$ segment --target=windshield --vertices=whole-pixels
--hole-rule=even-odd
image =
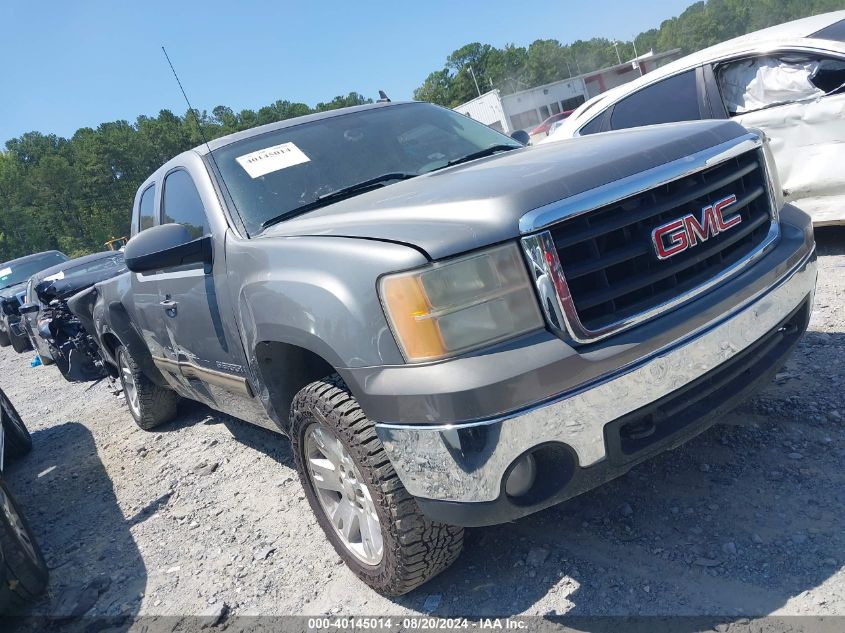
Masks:
[[[60,271],[43,276],[35,275],[31,278],[26,290],[26,303],[33,303],[38,301],[37,293],[51,286],[52,282],[94,275],[98,278],[103,279],[114,276],[126,270],[124,255],[120,251],[113,254],[70,266]]]
[[[45,277],[43,281],[48,281],[73,278],[100,272],[107,272],[113,270],[117,272],[126,268],[122,252],[116,254],[69,267],[63,270]]]
[[[22,262],[18,263],[14,261],[8,262],[0,265],[0,289],[12,286],[27,281],[31,276],[40,271],[66,261],[67,257],[60,253],[56,252],[44,253]]]
[[[250,234],[259,233],[263,223],[340,190],[389,174],[418,175],[446,166],[450,162],[491,147],[504,145],[520,148],[520,144],[486,126],[458,113],[425,103],[413,103],[362,111],[289,127],[236,142],[214,151],[215,160],[238,212]]]

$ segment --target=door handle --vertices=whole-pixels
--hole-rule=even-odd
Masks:
[[[175,317],[177,314],[177,310],[178,302],[168,299],[167,299],[160,302],[160,306],[164,308],[166,314],[170,317]]]

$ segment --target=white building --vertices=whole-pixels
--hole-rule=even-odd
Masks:
[[[680,48],[657,54],[650,52],[635,59],[610,67],[529,89],[505,95],[494,89],[453,109],[507,134],[522,129],[529,130],[554,114],[571,110],[590,98],[651,71],[659,66],[680,56]]]

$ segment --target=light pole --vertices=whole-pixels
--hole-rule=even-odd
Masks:
[[[618,49],[619,42],[615,40],[612,43],[612,44],[616,52],[618,63],[621,64],[621,58]]]
[[[636,65],[640,75],[642,77],[643,73],[640,60],[638,59],[638,55],[635,42],[635,36],[632,40],[633,47],[634,51],[634,62]]]
[[[474,82],[477,92],[478,92],[478,96],[481,96],[481,94],[479,86],[476,77],[472,68],[471,65],[467,64],[467,68],[468,68]]]

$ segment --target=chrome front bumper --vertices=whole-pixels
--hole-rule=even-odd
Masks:
[[[597,464],[607,456],[603,430],[606,424],[651,403],[697,379],[744,350],[777,325],[814,291],[817,274],[814,249],[773,286],[754,296],[728,314],[648,357],[592,382],[526,409],[493,419],[439,426],[376,424],[377,432],[398,475],[411,495],[426,499],[461,502],[495,501],[501,494],[503,477],[514,460],[533,447],[550,442],[566,444],[574,450],[581,468]]]

